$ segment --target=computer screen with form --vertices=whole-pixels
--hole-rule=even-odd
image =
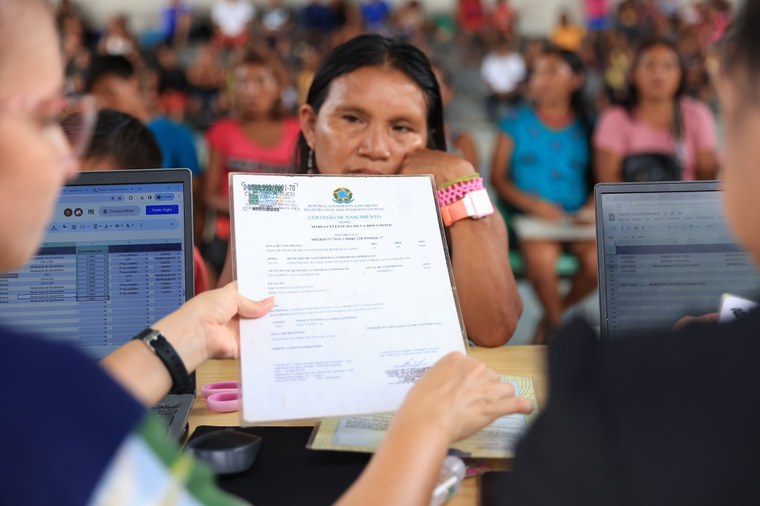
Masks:
[[[760,277],[751,259],[737,243],[726,223],[721,202],[721,191],[711,191],[676,191],[629,193],[602,193],[599,206],[603,235],[603,290],[604,296],[602,314],[607,318],[602,323],[608,337],[613,338],[635,331],[670,328],[683,316],[712,313],[718,310],[722,293],[726,292],[755,299],[760,285]]]
[[[0,274],[0,320],[11,326],[75,344],[96,358],[101,358],[145,328],[182,305],[186,299],[186,235],[184,219],[185,191],[181,182],[77,185],[64,187],[38,253],[23,268],[13,272]]]

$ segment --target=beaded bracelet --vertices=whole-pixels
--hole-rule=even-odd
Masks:
[[[442,190],[459,183],[479,178],[481,176],[476,172],[458,178],[446,181],[442,183],[437,186],[437,190]]]
[[[456,182],[437,191],[437,196],[440,207],[444,207],[452,204],[457,201],[462,199],[467,194],[471,192],[484,189],[483,180],[480,176],[476,178],[458,182]]]

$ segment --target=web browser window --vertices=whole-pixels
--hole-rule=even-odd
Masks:
[[[185,300],[185,245],[183,183],[65,186],[62,191],[40,249],[25,267],[17,271],[0,274],[0,320],[11,327],[74,343],[96,358],[102,358],[147,326],[181,306]]]

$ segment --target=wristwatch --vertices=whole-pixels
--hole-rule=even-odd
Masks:
[[[494,213],[494,209],[486,189],[481,189],[467,193],[459,200],[449,205],[441,207],[441,213],[444,225],[449,227],[456,222],[466,218],[479,219],[490,215]]]
[[[190,381],[190,377],[184,364],[174,348],[162,334],[160,331],[149,327],[142,331],[133,338],[134,339],[143,341],[149,349],[155,353],[165,366],[171,377],[173,385],[172,390],[178,391],[186,387]]]

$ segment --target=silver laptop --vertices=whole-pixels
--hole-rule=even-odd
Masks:
[[[751,259],[737,242],[726,223],[721,198],[719,182],[669,182],[665,183],[637,183],[599,184],[595,190],[599,271],[599,284],[602,338],[614,339],[633,332],[671,328],[683,316],[718,312],[722,294],[729,293],[756,300],[760,282],[760,276]]]
[[[188,169],[159,169],[98,172],[84,173],[63,188],[39,251],[23,269],[0,275],[0,317],[9,326],[40,334],[78,346],[95,359],[100,359],[164,316],[180,307],[194,292],[193,277],[191,175]],[[195,376],[185,391],[171,393],[153,409],[167,425],[169,436],[179,441],[184,434],[195,391]]]

